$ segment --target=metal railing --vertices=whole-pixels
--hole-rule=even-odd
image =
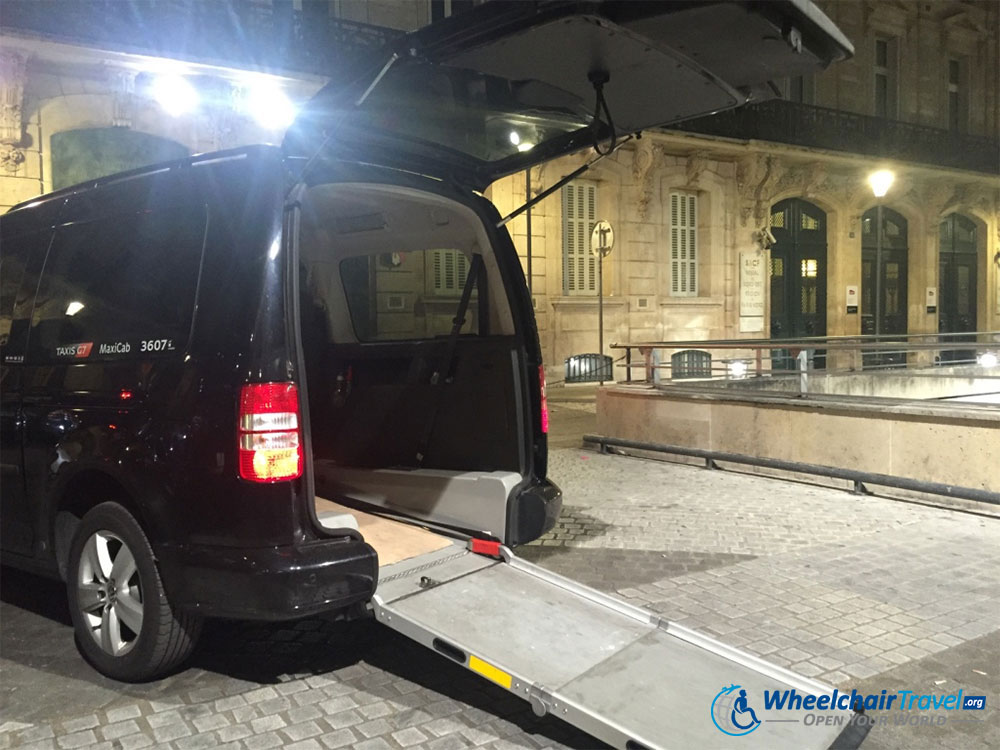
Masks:
[[[609,447],[655,452],[704,459],[706,468],[716,468],[715,462],[734,463],[793,473],[810,475],[853,482],[853,492],[860,494],[868,492],[866,485],[873,485],[1000,505],[1000,493],[987,490],[852,469],[793,461],[656,443],[635,441],[588,434],[583,436],[583,442],[597,444],[601,453],[607,453]]]
[[[834,109],[780,100],[773,100],[672,125],[670,129],[746,140],[754,139],[882,157],[995,174],[1000,172],[1000,139],[967,134],[895,120],[875,117]]]
[[[662,384],[667,381],[684,384],[699,380],[703,382],[787,378],[799,378],[801,391],[807,392],[807,382],[801,379],[810,373],[829,374],[905,371],[909,373],[920,371],[943,376],[968,377],[970,373],[962,365],[978,365],[995,376],[1000,374],[1000,331],[891,335],[873,335],[810,337],[787,339],[742,339],[642,342],[610,345],[610,349],[624,352],[618,367],[624,368],[624,383],[640,382]],[[690,352],[701,352],[698,369],[693,378]],[[943,367],[959,368],[953,372],[944,372]]]
[[[221,62],[239,67],[291,70],[330,76],[345,60],[378,49],[402,36],[402,31],[330,17],[328,3],[307,2],[297,11],[290,0],[278,0],[265,4],[239,0],[228,2],[204,2],[200,0],[160,0],[154,3],[120,0],[4,0],[2,21],[4,29],[65,41],[190,60]]]

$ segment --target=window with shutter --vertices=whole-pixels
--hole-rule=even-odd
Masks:
[[[563,293],[567,295],[597,295],[597,259],[590,251],[590,239],[596,220],[596,184],[576,181],[568,184],[562,189],[563,211]]]
[[[698,291],[697,280],[697,196],[692,193],[670,193],[670,256],[671,286],[670,291],[672,296],[697,296]]]
[[[467,256],[459,250],[441,249],[443,250],[431,250],[433,293],[441,295],[452,295],[461,294],[469,271],[469,262]]]

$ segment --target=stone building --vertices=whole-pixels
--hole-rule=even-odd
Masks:
[[[555,380],[566,356],[598,350],[598,268],[587,244],[593,222],[605,218],[615,227],[615,248],[603,263],[604,343],[771,337],[992,330],[1000,328],[1000,6],[990,0],[821,2],[855,46],[856,57],[812,78],[774,82],[779,99],[645,134],[532,208],[530,243],[525,215],[508,225],[527,269],[530,244],[531,285],[544,354]],[[307,99],[346,56],[473,4],[465,0],[237,0],[229,4],[171,0],[150,5],[138,21],[113,0],[33,2],[5,2],[0,44],[0,210],[53,188],[164,158],[252,143],[280,141],[284,125],[277,106],[254,107],[260,89],[293,106]],[[153,88],[162,72],[194,81],[202,102],[187,112],[167,113]],[[535,195],[593,156],[579,153],[530,171],[530,193]],[[521,173],[496,182],[487,192],[503,214],[525,201],[527,175]],[[874,198],[867,177],[876,169],[890,169],[896,178],[883,199]],[[875,288],[882,292],[876,317]]]

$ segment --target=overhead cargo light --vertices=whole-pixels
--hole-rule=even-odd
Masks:
[[[251,85],[248,92],[246,104],[248,114],[260,125],[269,130],[283,130],[291,125],[297,114],[297,108],[283,91],[276,85],[269,81],[258,81]]]
[[[153,97],[168,115],[175,117],[191,112],[198,106],[199,100],[198,92],[192,84],[182,76],[174,74],[162,74],[153,79],[151,90]]]

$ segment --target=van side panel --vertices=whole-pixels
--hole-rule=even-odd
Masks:
[[[240,480],[236,454],[238,398],[242,383],[291,379],[281,252],[281,227],[284,174],[277,150],[267,149],[209,163],[187,163],[149,174],[135,175],[66,194],[62,216],[51,224],[54,238],[36,298],[28,300],[31,326],[21,376],[26,497],[35,527],[34,559],[53,564],[55,514],[62,508],[79,516],[102,500],[117,499],[137,517],[155,549],[166,591],[176,607],[211,615],[280,619],[340,606],[368,597],[375,586],[375,552],[357,537],[327,538],[304,520],[304,481],[256,484]]]

